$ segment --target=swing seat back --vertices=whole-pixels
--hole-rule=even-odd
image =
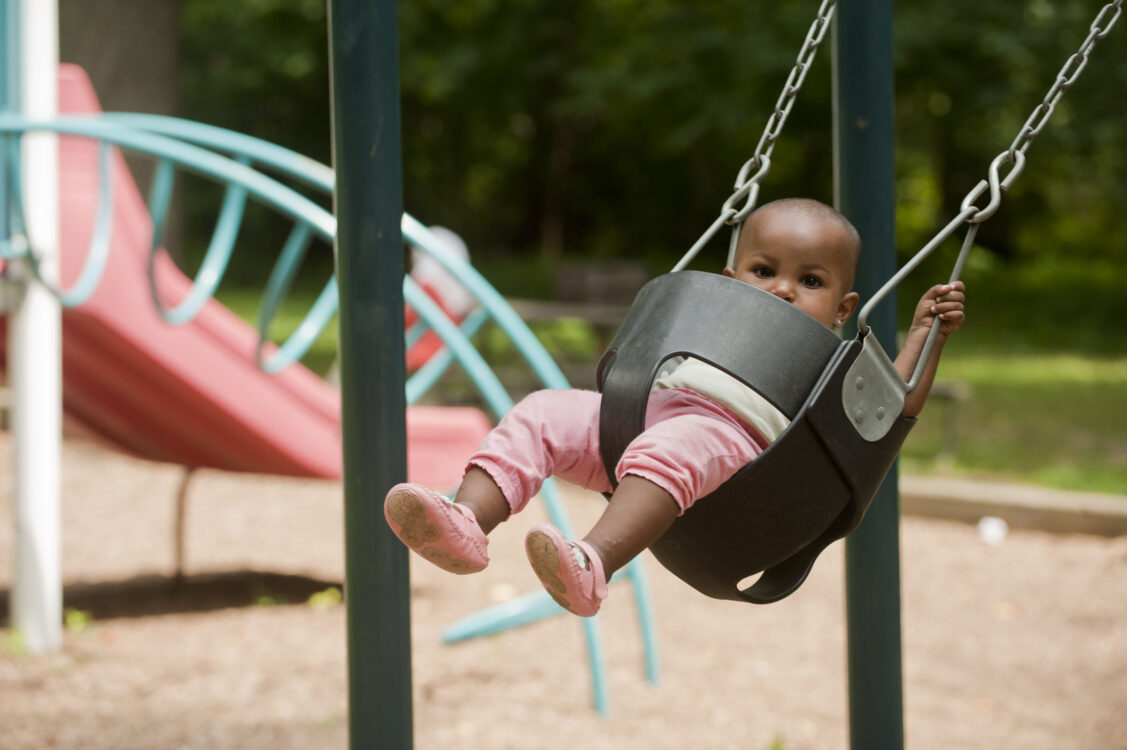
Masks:
[[[886,436],[872,443],[859,436],[841,406],[846,372],[862,350],[862,339],[842,342],[832,331],[792,305],[750,285],[717,274],[683,271],[658,277],[643,288],[600,363],[597,378],[603,396],[600,417],[600,437],[603,460],[610,478],[626,446],[644,430],[648,396],[662,364],[673,357],[692,357],[721,369],[757,391],[792,421],[789,427],[760,455],[709,496],[697,500],[650,549],[662,565],[702,593],[715,598],[766,604],[789,595],[803,583],[821,550],[857,526],[915,420],[898,417]],[[762,573],[752,586],[746,585],[749,578]]]

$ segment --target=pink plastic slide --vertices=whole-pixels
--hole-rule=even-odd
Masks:
[[[339,391],[298,363],[273,376],[261,372],[253,362],[258,333],[219,303],[210,299],[193,321],[177,327],[164,322],[154,309],[148,290],[147,259],[152,229],[147,208],[120,154],[115,153],[112,170],[114,196],[112,246],[104,278],[94,295],[80,307],[63,311],[64,410],[69,426],[136,456],[200,467],[294,476],[336,478],[342,473]],[[477,409],[458,407],[410,407],[407,414],[408,475],[411,480],[442,488],[458,483],[465,460],[489,429],[488,418]],[[88,250],[98,198],[97,146],[93,140],[64,136],[60,140],[60,207],[63,286],[68,288],[79,275]],[[60,65],[60,113],[98,113],[101,109],[87,74],[75,65]],[[167,307],[183,300],[192,283],[162,254],[156,268],[157,286]]]

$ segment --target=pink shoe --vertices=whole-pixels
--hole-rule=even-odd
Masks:
[[[601,560],[593,547],[583,541],[571,542],[553,525],[537,525],[528,532],[525,539],[526,553],[534,571],[547,591],[558,604],[576,615],[588,617],[596,614],[607,595],[606,580]]]
[[[476,573],[488,565],[487,540],[472,512],[465,506],[454,503],[447,498],[418,484],[399,484],[391,488],[385,499],[384,510],[389,527],[404,544],[430,562],[446,571],[458,574]]]

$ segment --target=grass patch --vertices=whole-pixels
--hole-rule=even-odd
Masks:
[[[282,304],[268,328],[271,340],[280,345],[295,331],[311,308],[320,290],[297,290],[292,291]],[[307,367],[323,377],[328,372],[336,359],[339,342],[337,319],[335,315],[300,361]],[[261,289],[230,288],[217,290],[216,299],[249,324],[257,328],[262,293]]]
[[[1108,260],[1100,260],[1050,257],[1033,262],[1014,261],[1003,262],[982,251],[973,253],[964,276],[967,287],[967,325],[954,340],[960,349],[969,346],[1003,355],[1011,353],[1068,353],[1091,357],[1115,357],[1127,352],[1127,327],[1122,324],[1122,293],[1127,286],[1127,266]],[[900,320],[906,323],[911,310],[926,287],[938,280],[945,280],[949,271],[943,264],[949,261],[939,258],[928,261],[908,279],[898,293]]]
[[[944,431],[942,408],[937,402],[930,403],[904,447],[904,467],[910,471],[928,471],[942,468],[965,474],[984,474],[1064,489],[1121,493],[1127,490],[1127,432],[1122,415],[1127,413],[1127,358],[1086,357],[1074,354],[983,352],[973,345],[964,353],[953,340],[941,363],[940,379],[963,381],[973,390],[966,402],[958,406],[957,446],[953,456],[943,455]]]

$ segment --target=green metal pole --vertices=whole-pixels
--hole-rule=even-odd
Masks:
[[[895,270],[895,216],[892,34],[892,0],[841,0],[837,12],[834,40],[835,199],[839,208],[856,224],[865,244],[856,287],[863,300],[868,299]],[[870,507],[863,524],[846,539],[846,599],[848,684],[851,747],[857,750],[902,748],[904,741],[899,554],[899,505],[897,471],[895,465]],[[869,321],[886,351],[895,351],[895,298],[891,298],[879,307]]]
[[[0,112],[15,112],[19,105],[19,57],[20,49],[18,33],[18,0],[0,0]],[[0,240],[7,239],[8,225],[7,173],[3,169],[15,167],[6,163],[8,155],[6,151],[0,154]],[[0,142],[1,149],[7,142]]]
[[[18,35],[18,0],[0,0],[0,72],[0,111],[13,111],[18,105],[19,40]]]
[[[329,4],[333,131],[333,160],[336,174],[335,209],[337,220],[337,276],[340,293],[340,337],[345,523],[345,570],[349,667],[350,747],[401,749],[413,747],[409,574],[406,549],[396,541],[383,519],[382,502],[386,489],[406,478],[404,341],[403,296],[404,253],[401,232],[402,205],[397,16],[396,0],[331,0]]]

